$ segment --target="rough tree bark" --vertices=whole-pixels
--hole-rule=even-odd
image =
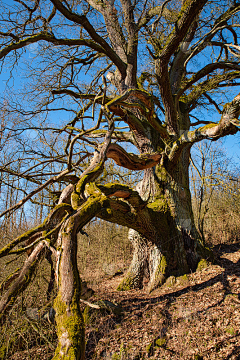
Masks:
[[[155,131],[136,113],[135,119],[139,118],[144,127],[144,131],[140,126],[134,129],[135,140],[142,156],[147,153],[155,157],[159,155],[158,162],[149,169],[145,163],[144,177],[136,189],[143,200],[148,202],[148,206],[152,226],[154,229],[149,236],[148,230],[140,232],[136,229],[129,229],[129,239],[133,246],[133,258],[130,267],[118,288],[120,290],[127,290],[142,287],[144,276],[148,276],[148,291],[152,290],[163,283],[169,275],[179,276],[195,270],[202,257],[211,256],[210,252],[202,246],[199,235],[195,227],[192,209],[188,175],[191,144],[186,144],[181,151],[175,149],[174,157],[170,160],[167,155],[167,147],[171,148],[178,147],[175,137],[168,139],[167,144],[163,142],[162,135],[166,135],[163,128],[161,135]],[[142,107],[147,106],[142,112],[152,111],[148,93],[137,91],[129,90],[128,105],[135,103],[137,107],[140,103]],[[114,159],[117,163],[129,168],[133,168],[127,157],[121,159],[115,154],[111,152],[107,155]],[[189,130],[189,117],[184,114],[180,114],[182,118],[182,126]],[[125,104],[121,103],[123,109]]]
[[[132,263],[124,279],[117,289],[121,290],[142,287],[143,283],[144,274],[148,274],[149,278],[148,290],[150,291],[163,283],[169,275],[179,276],[195,270],[200,259],[206,256],[207,252],[200,243],[198,234],[195,228],[191,204],[191,199],[188,180],[188,157],[182,157],[174,169],[174,175],[162,165],[158,165],[151,173],[147,172],[141,184],[139,184],[138,190],[142,197],[148,198],[149,206],[152,210],[152,215],[151,220],[156,230],[156,239],[149,238],[144,234],[140,234],[133,230],[129,230],[129,238],[133,245],[134,251]],[[162,218],[162,210],[165,214],[164,221],[158,215],[159,211]],[[176,178],[176,167],[178,168]]]
[[[128,227],[130,240],[134,248],[132,263],[118,289],[123,290],[142,287],[146,275],[149,291],[164,283],[168,276],[178,276],[196,269],[198,261],[212,255],[202,244],[194,224],[188,174],[191,146],[197,142],[205,139],[216,140],[227,135],[234,135],[239,130],[240,94],[221,108],[220,99],[213,93],[216,89],[235,85],[240,73],[238,16],[240,4],[234,1],[231,6],[221,4],[222,13],[216,14],[212,3],[206,0],[164,1],[157,4],[141,1],[122,0],[115,6],[113,1],[86,0],[86,4],[78,1],[49,0],[48,7],[41,1],[32,1],[32,7],[23,1],[16,1],[18,10],[10,14],[6,11],[6,23],[2,25],[0,59],[5,64],[6,58],[11,60],[14,68],[21,58],[17,53],[30,44],[40,42],[40,71],[33,70],[33,79],[39,79],[34,91],[38,95],[43,90],[45,101],[39,100],[39,108],[25,111],[20,107],[19,114],[30,118],[42,111],[56,110],[54,104],[62,111],[70,109],[69,97],[74,100],[73,119],[60,128],[43,127],[41,121],[30,128],[44,133],[53,129],[52,134],[67,134],[66,148],[53,159],[47,153],[43,161],[17,172],[6,164],[1,170],[38,185],[36,189],[31,190],[21,201],[2,212],[1,216],[11,213],[21,207],[38,193],[54,183],[69,183],[61,193],[59,201],[43,223],[14,240],[0,250],[0,257],[28,251],[29,256],[21,270],[15,270],[1,286],[7,291],[0,301],[0,310],[2,314],[7,311],[18,294],[25,289],[38,262],[43,258],[46,249],[56,256],[58,294],[55,302],[58,343],[54,359],[84,359],[84,325],[79,306],[80,284],[76,258],[77,246],[77,232],[95,216]],[[136,189],[117,183],[101,183],[100,179],[106,160],[111,158],[120,166],[132,170],[143,170],[144,176]],[[197,107],[207,103],[221,113],[216,122],[198,119]],[[102,64],[105,60],[105,68],[100,68],[87,89],[79,75],[83,69],[98,63]],[[45,173],[45,166],[56,160],[56,171],[47,172],[41,183],[36,169]],[[133,155],[118,144],[129,142],[137,149]],[[149,66],[142,70],[142,59],[138,57],[144,46],[145,51],[143,60],[147,59]],[[96,151],[88,168],[83,162],[91,156],[92,146]],[[209,54],[209,62],[205,65],[201,61],[203,51]],[[114,122],[127,125],[128,131],[123,130],[121,126],[114,131]],[[224,30],[233,41],[228,44],[223,38]],[[56,63],[56,72],[49,83],[49,74]],[[26,246],[15,251],[15,247],[27,241]],[[15,133],[22,134],[24,126],[19,126]],[[203,66],[195,67],[195,58]],[[44,71],[42,64],[50,58]],[[94,123],[93,127],[88,126],[90,119]],[[43,73],[47,81],[43,87]],[[60,172],[59,165],[67,167]],[[200,12],[206,7],[203,17]],[[88,112],[92,106],[92,117]],[[33,148],[34,163],[36,152]],[[51,155],[56,150],[53,145]],[[191,114],[196,122],[190,120]]]

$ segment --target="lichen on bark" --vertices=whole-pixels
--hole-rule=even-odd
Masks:
[[[59,235],[57,245],[57,252],[58,256],[57,261],[57,267],[58,293],[54,303],[54,308],[56,312],[56,316],[55,316],[57,327],[58,343],[53,360],[83,360],[85,357],[85,338],[83,317],[79,306],[81,289],[80,286],[80,280],[77,265],[77,260],[76,256],[77,252],[77,244],[76,235],[78,224],[78,218],[70,217],[64,225]]]

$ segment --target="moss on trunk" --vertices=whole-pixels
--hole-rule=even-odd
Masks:
[[[210,250],[204,248],[200,242],[200,237],[195,227],[191,203],[191,198],[188,179],[189,149],[186,149],[178,163],[172,168],[166,168],[163,164],[159,164],[156,168],[152,170],[154,176],[146,176],[138,187],[139,194],[144,198],[146,197],[146,188],[152,189],[151,194],[148,194],[149,200],[147,207],[149,215],[149,220],[153,229],[150,234],[147,228],[142,227],[139,232],[135,231],[135,237],[130,239],[133,245],[133,257],[131,265],[124,278],[118,287],[118,290],[127,290],[143,286],[144,275],[148,275],[148,290],[151,291],[164,283],[169,276],[181,276],[191,271],[195,271],[200,260],[211,255]]]
[[[56,312],[57,333],[58,337],[58,343],[53,360],[57,360],[61,359],[66,360],[83,360],[85,357],[85,339],[84,322],[82,314],[79,307],[79,296],[73,296],[71,304],[67,305],[65,301],[62,301],[62,297],[60,292],[54,302],[54,308]],[[77,286],[75,291],[78,291]]]
[[[76,235],[78,226],[78,217],[70,217],[66,222],[59,234],[57,246],[58,245],[57,254],[58,252],[57,266],[58,294],[54,302],[54,308],[56,312],[56,318],[58,341],[58,345],[55,352],[54,360],[83,360],[85,357],[85,341],[84,320],[79,306],[81,289],[77,263],[77,239]]]

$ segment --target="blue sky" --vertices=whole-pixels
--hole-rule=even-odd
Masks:
[[[234,162],[238,165],[240,162],[240,132],[235,135],[231,135],[227,136],[223,139],[222,138],[223,145],[226,150],[228,157],[233,159]],[[1,84],[0,88],[1,96],[4,94],[6,82],[8,81],[9,77],[9,73],[8,71],[4,71],[0,76],[0,80]],[[209,114],[207,110],[203,112],[204,116],[205,119],[211,121],[217,121],[219,117],[218,113],[214,114],[213,115],[212,110]],[[14,75],[14,85],[15,89],[19,87],[20,87],[22,80],[21,76],[17,71]],[[26,58],[31,56],[31,55],[30,51],[26,51]],[[53,123],[55,118],[56,114],[52,114],[52,119]],[[56,118],[59,119],[59,113]],[[216,120],[215,118],[216,115]]]
[[[235,135],[234,136],[230,135],[226,137],[223,143],[225,147],[230,158],[232,158],[239,166],[240,160],[240,133],[239,133]]]
[[[227,152],[229,157],[233,159],[236,163],[239,163],[240,145],[240,135],[239,133],[234,136],[228,136],[224,139],[223,144]],[[37,53],[37,49],[38,45],[36,44],[31,44],[26,48],[26,52],[24,56],[25,60],[32,60]],[[219,115],[212,112],[213,111],[202,111],[202,115],[206,120],[210,120],[216,121],[219,119]],[[8,78],[9,74],[5,68],[4,73],[0,75],[0,80],[2,84],[0,89],[3,94],[5,86],[5,82]],[[19,71],[14,74],[14,87],[17,88],[21,85],[23,79],[22,79]],[[55,122],[57,118],[59,120],[59,115],[53,114],[52,117],[52,121]],[[69,115],[65,113],[60,116],[60,117],[64,118]],[[202,62],[207,61],[207,56],[206,58],[202,57]],[[229,98],[233,98],[234,96],[229,95]],[[13,2],[11,0],[8,4]],[[236,94],[236,87],[235,92]]]

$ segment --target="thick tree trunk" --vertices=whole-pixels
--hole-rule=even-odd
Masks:
[[[80,301],[80,280],[77,265],[77,260],[76,256],[77,252],[76,221],[75,217],[71,217],[61,230],[58,239],[57,277],[58,289],[58,294],[54,302],[54,308],[56,312],[56,317],[58,340],[58,345],[55,352],[54,360],[83,360],[85,357],[85,341],[84,322],[79,305]]]
[[[172,276],[179,276],[195,270],[199,261],[206,255],[205,251],[199,240],[201,240],[196,229],[194,223],[188,177],[189,155],[190,149],[186,149],[183,153],[178,163],[168,169],[162,164],[153,169],[145,171],[144,179],[137,187],[139,194],[145,199],[149,199],[148,209],[152,209],[151,221],[156,230],[156,236],[151,238],[146,234],[139,234],[136,230],[129,229],[129,239],[133,246],[133,258],[130,267],[118,288],[120,290],[127,290],[131,288],[142,288],[145,274],[148,278],[148,290],[151,291],[165,282],[167,277]],[[162,212],[164,208],[165,214],[165,218],[163,221]]]
[[[77,192],[72,193],[72,203],[74,208],[76,206],[76,211],[69,216],[63,224],[59,232],[57,242],[57,255],[56,274],[58,289],[58,293],[54,303],[54,308],[56,312],[55,318],[57,327],[58,343],[53,360],[84,360],[85,356],[85,333],[83,317],[79,306],[80,302],[81,286],[77,263],[77,232],[84,226],[103,208],[107,198],[99,192],[92,183],[92,194],[81,206],[77,206],[81,201],[80,196]],[[93,170],[91,174],[93,177]]]

